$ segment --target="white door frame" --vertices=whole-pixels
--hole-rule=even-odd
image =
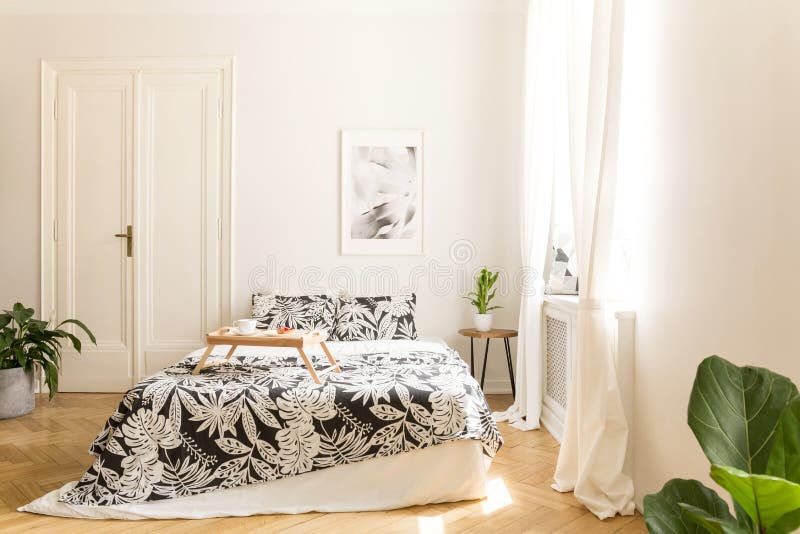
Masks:
[[[64,320],[55,316],[57,290],[55,241],[57,236],[56,219],[56,161],[57,75],[66,73],[127,71],[134,73],[134,121],[138,124],[141,111],[140,79],[143,72],[221,72],[222,88],[220,101],[222,148],[221,160],[220,223],[220,313],[223,324],[229,323],[231,315],[231,186],[233,179],[233,144],[234,84],[235,64],[233,56],[214,56],[210,57],[103,57],[42,59],[41,64],[41,300],[40,304],[41,316],[44,320]],[[141,212],[138,186],[141,182],[141,173],[138,165],[141,147],[135,134],[133,141],[134,214]],[[133,375],[136,382],[141,379],[145,368],[142,347],[142,332],[137,330],[134,339]],[[134,304],[140,295],[141,272],[138,255],[134,253]],[[134,251],[138,248],[135,238]]]

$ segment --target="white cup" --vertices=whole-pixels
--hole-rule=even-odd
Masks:
[[[254,319],[240,319],[233,322],[233,324],[240,334],[251,334],[256,332],[257,321]]]

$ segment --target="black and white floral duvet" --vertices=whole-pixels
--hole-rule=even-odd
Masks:
[[[463,360],[452,349],[421,341],[330,342],[343,373],[330,373],[315,385],[294,349],[240,347],[230,363],[204,369],[198,377],[190,374],[199,356],[198,352],[148,378],[129,390],[90,448],[97,459],[73,489],[62,495],[59,501],[79,505],[106,505],[162,500],[288,477],[334,466],[398,454],[456,440],[479,439],[486,455],[493,456],[503,442],[480,389]],[[227,347],[219,347],[215,355],[224,355]]]

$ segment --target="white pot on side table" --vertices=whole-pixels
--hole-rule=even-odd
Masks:
[[[474,316],[474,323],[475,329],[481,332],[489,332],[492,328],[493,318],[493,314],[489,313],[484,314],[480,314],[476,313]]]

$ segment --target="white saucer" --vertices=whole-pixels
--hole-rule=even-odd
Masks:
[[[231,328],[229,331],[230,334],[241,336],[260,336],[266,334],[264,333],[266,332],[257,330],[253,332],[245,333],[240,332],[238,328]]]

